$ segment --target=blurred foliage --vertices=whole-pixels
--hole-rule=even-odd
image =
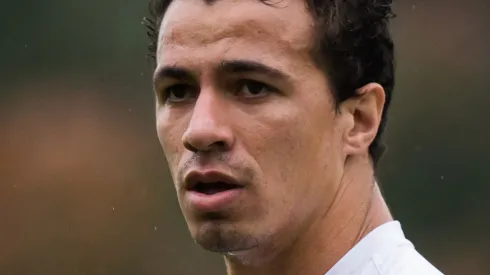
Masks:
[[[151,87],[151,65],[146,59],[146,36],[140,23],[147,10],[146,2],[102,0],[74,1],[47,0],[38,2],[4,1],[0,18],[0,197],[0,274],[118,274],[193,274],[197,271],[206,274],[224,274],[224,269],[218,256],[204,252],[191,241],[177,203],[164,159],[154,128],[154,105]],[[397,47],[397,84],[389,118],[389,127],[386,134],[389,150],[380,167],[378,177],[389,205],[418,249],[447,274],[489,274],[490,270],[486,261],[490,258],[490,222],[488,218],[490,186],[486,172],[490,150],[490,95],[488,91],[490,66],[489,2],[484,0],[452,1],[433,1],[412,0],[396,3],[397,17],[392,28]]]

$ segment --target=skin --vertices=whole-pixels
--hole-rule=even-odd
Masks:
[[[170,5],[160,28],[154,84],[157,98],[156,109],[157,132],[171,171],[180,205],[193,239],[205,249],[224,254],[228,274],[324,274],[356,243],[371,230],[392,219],[374,180],[372,164],[368,152],[368,147],[375,137],[381,118],[385,98],[383,89],[379,84],[371,83],[359,88],[357,97],[342,102],[336,111],[328,77],[314,63],[310,56],[313,21],[302,1],[287,0],[281,2],[280,8],[268,6],[254,0],[233,1],[221,0],[211,4],[194,0],[176,0]],[[224,209],[213,213],[204,213],[196,210],[187,202],[184,180],[186,173],[193,169],[215,169],[231,175],[245,186],[239,198]]]

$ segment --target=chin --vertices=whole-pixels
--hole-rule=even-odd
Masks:
[[[204,249],[213,252],[225,254],[243,252],[250,250],[258,246],[258,239],[251,234],[239,229],[237,226],[225,222],[217,221],[207,221],[195,226],[195,230],[191,230],[194,241]]]
[[[196,231],[191,231],[194,241],[204,249],[211,252],[222,254],[228,262],[232,262],[250,266],[259,266],[271,260],[276,254],[278,250],[274,243],[274,237],[263,234],[255,234],[239,228],[235,225],[222,222],[207,222],[195,227]]]

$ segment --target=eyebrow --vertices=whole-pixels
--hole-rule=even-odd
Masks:
[[[290,76],[283,72],[277,69],[270,67],[259,62],[247,60],[227,60],[219,63],[217,70],[219,73],[224,74],[257,73],[266,75],[272,78],[289,80]],[[188,80],[193,78],[194,74],[189,70],[183,67],[175,65],[169,65],[157,69],[154,74],[153,82],[156,83],[166,78],[170,78],[178,80]]]
[[[277,69],[268,66],[258,62],[246,60],[230,60],[226,61],[222,61],[218,66],[218,70],[223,73],[254,73],[263,74],[268,76],[272,78],[289,79],[290,77],[285,73]]]
[[[188,70],[182,67],[171,65],[172,66],[167,66],[159,68],[155,71],[153,78],[153,82],[156,83],[160,80],[164,79],[165,78],[172,78],[178,80],[186,80],[192,78],[192,73]]]

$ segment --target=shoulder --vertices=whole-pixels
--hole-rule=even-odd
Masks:
[[[420,275],[441,275],[443,274],[418,252],[411,243],[407,241],[383,253],[374,253],[371,258],[371,263],[379,275],[411,275],[415,274]]]
[[[355,275],[442,275],[442,273],[438,270],[418,252],[410,241],[406,239],[400,224],[397,220],[383,224],[369,233],[362,239],[341,259],[332,268],[326,275],[344,275],[346,274]]]

